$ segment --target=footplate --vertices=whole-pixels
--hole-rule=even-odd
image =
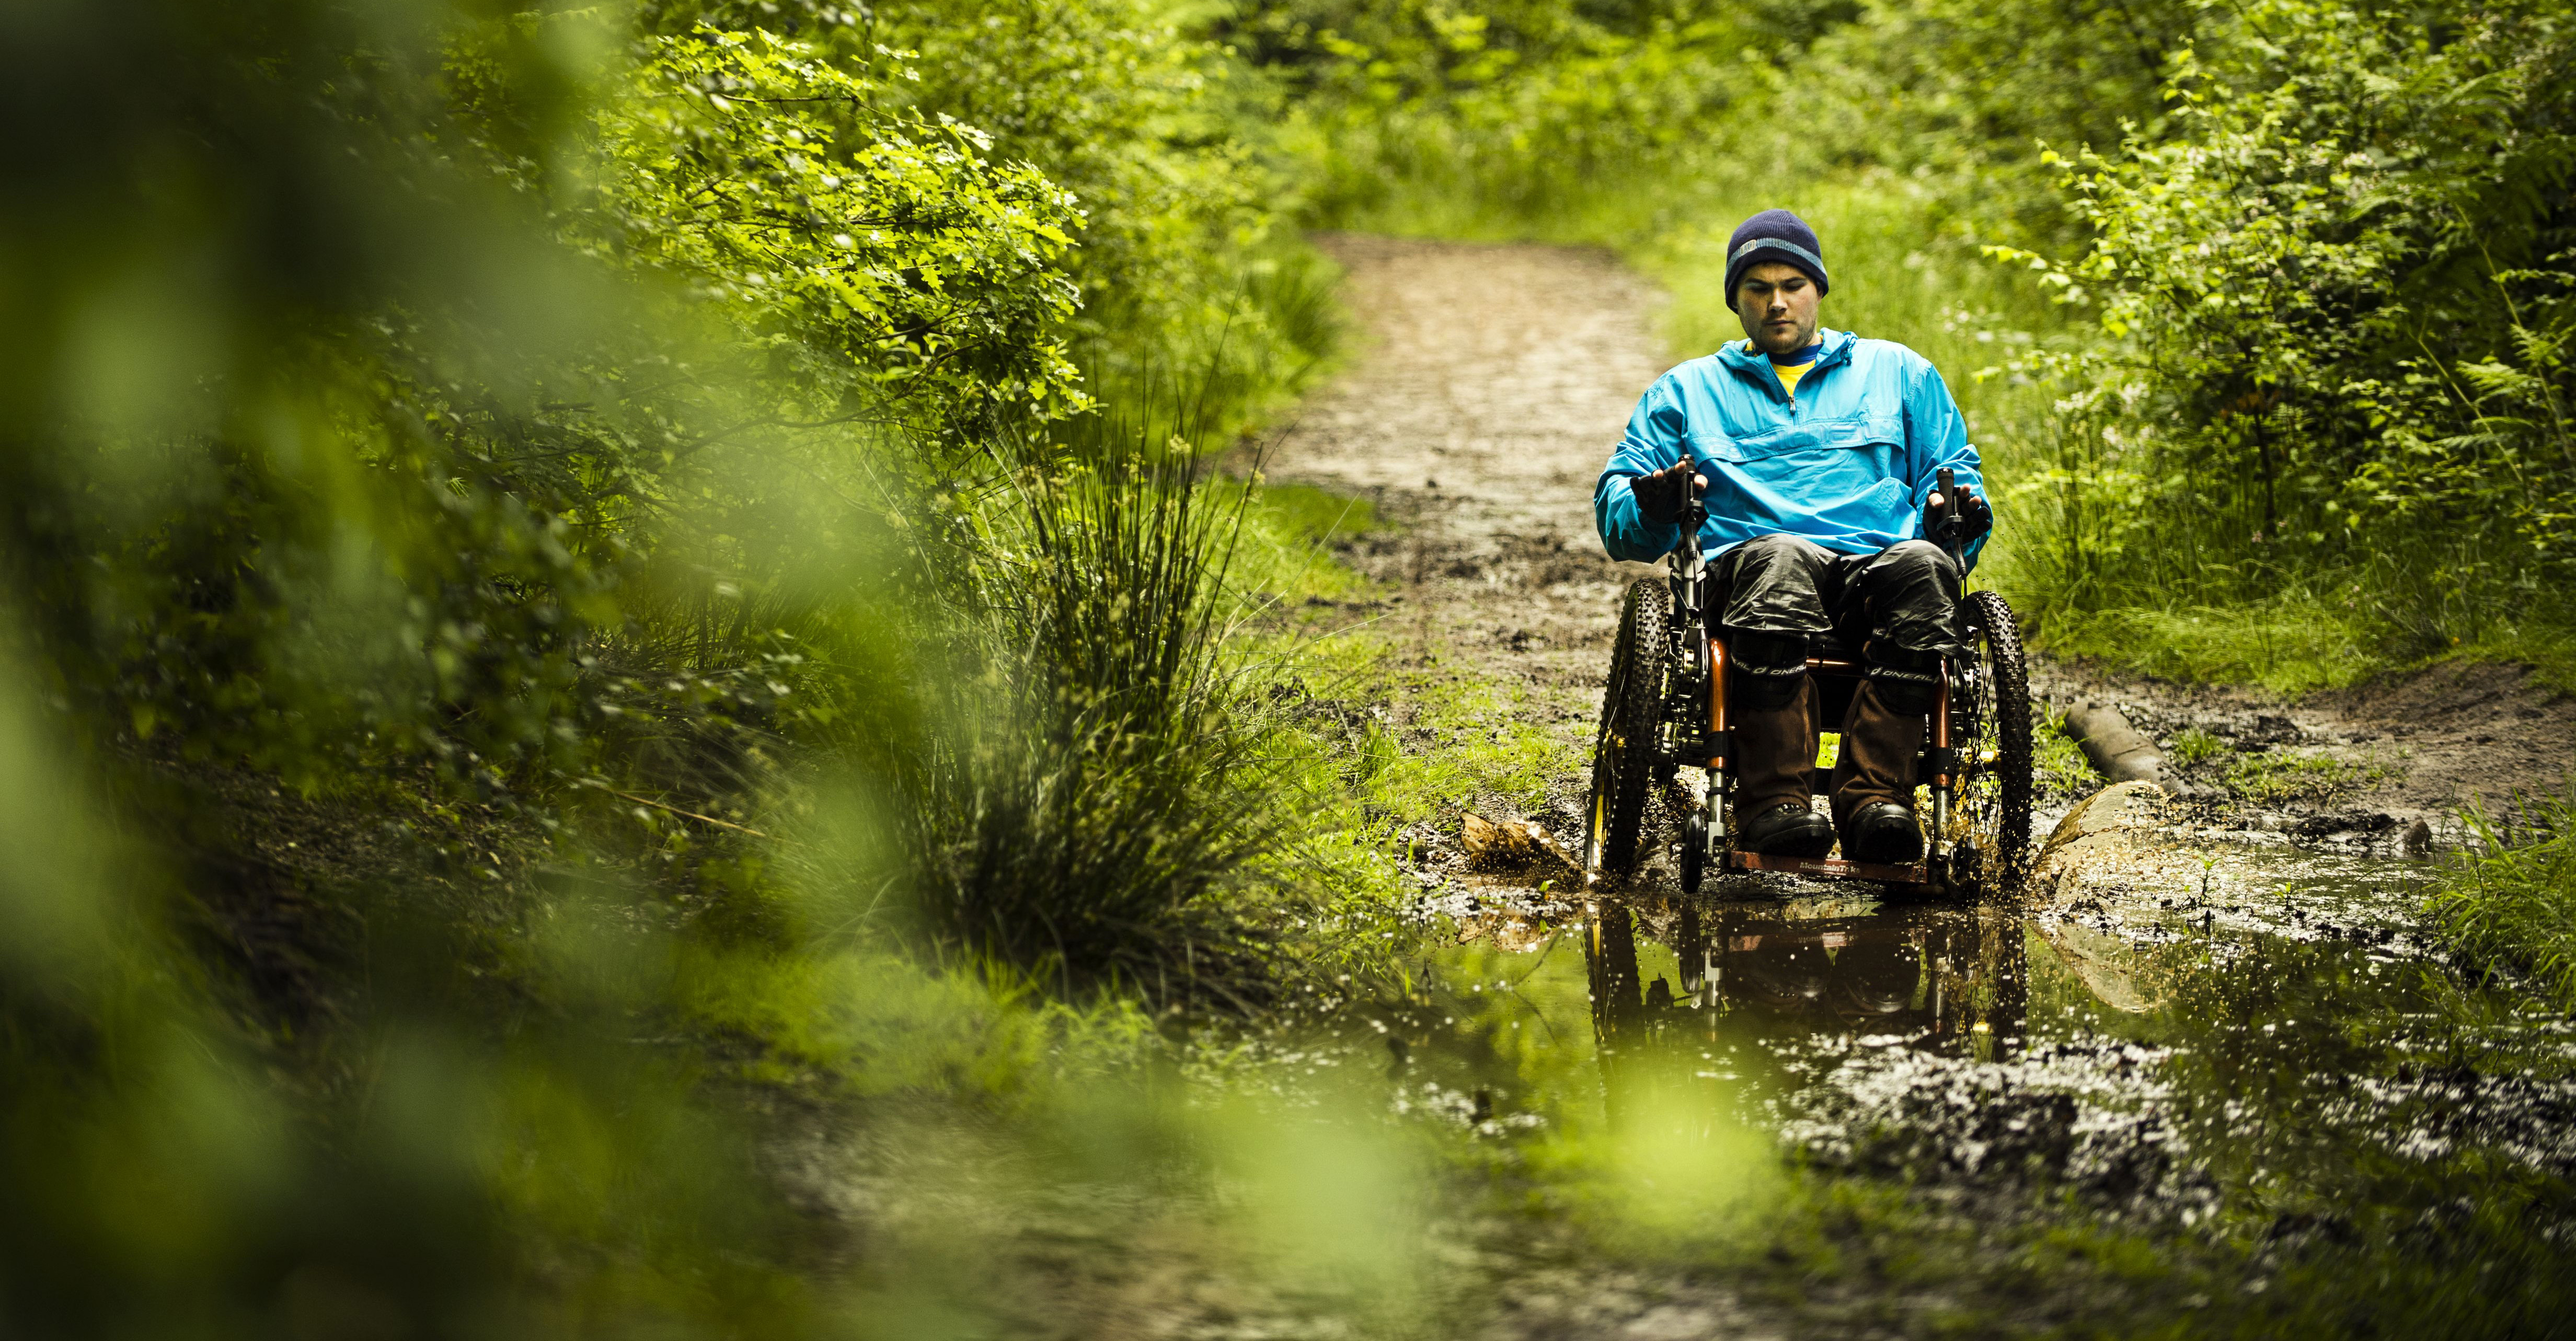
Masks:
[[[1728,851],[1724,857],[1725,868],[1731,870],[1757,870],[1801,874],[1826,878],[1859,879],[1892,884],[1927,886],[1932,883],[1928,863],[1916,863],[1902,866],[1857,862],[1826,858],[1803,858],[1734,851]]]

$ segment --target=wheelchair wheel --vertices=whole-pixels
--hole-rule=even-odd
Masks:
[[[1658,768],[1657,739],[1673,665],[1670,590],[1662,577],[1635,581],[1628,590],[1610,668],[1596,740],[1587,818],[1584,858],[1587,882],[1624,878],[1639,866],[1642,822]]]
[[[2011,608],[1998,593],[1983,591],[1970,594],[1961,604],[1962,633],[1971,653],[1954,688],[1953,711],[1961,762],[1949,837],[1955,848],[1948,883],[1961,894],[1980,895],[2002,891],[2017,881],[2028,856],[2032,806],[2032,729],[2025,660]]]

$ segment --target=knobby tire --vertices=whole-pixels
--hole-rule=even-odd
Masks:
[[[1964,778],[1961,790],[1981,847],[1980,892],[1992,893],[2017,884],[2029,856],[2033,785],[2032,724],[2025,657],[2011,608],[2000,594],[1981,590],[1965,597],[1980,635],[1973,651],[1981,666],[1984,689],[1976,738],[1969,743],[1972,751],[1996,750],[1995,760],[1975,763]]]
[[[1641,861],[1640,838],[1651,789],[1657,772],[1657,739],[1672,662],[1671,597],[1667,582],[1660,577],[1639,580],[1628,588],[1597,731],[1586,839],[1587,875],[1616,879],[1632,875]]]

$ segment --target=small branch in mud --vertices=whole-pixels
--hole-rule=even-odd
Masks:
[[[1470,867],[1483,870],[1545,873],[1550,875],[1569,876],[1580,874],[1576,863],[1549,838],[1539,824],[1529,821],[1511,821],[1496,823],[1470,811],[1463,815],[1462,839]]]

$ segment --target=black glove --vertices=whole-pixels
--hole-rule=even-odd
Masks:
[[[1956,490],[1955,509],[1960,528],[1955,540],[1963,548],[1991,530],[1993,522],[1992,508],[1973,486],[1959,485]],[[1953,501],[1935,492],[1934,496],[1943,498],[1939,503],[1927,502],[1923,520],[1923,535],[1941,544],[1945,539],[1942,529],[1953,513]]]
[[[1630,486],[1641,515],[1652,521],[1669,524],[1678,522],[1686,502],[1704,488],[1705,481],[1696,477],[1689,462],[1685,461],[1651,474],[1630,477]]]

